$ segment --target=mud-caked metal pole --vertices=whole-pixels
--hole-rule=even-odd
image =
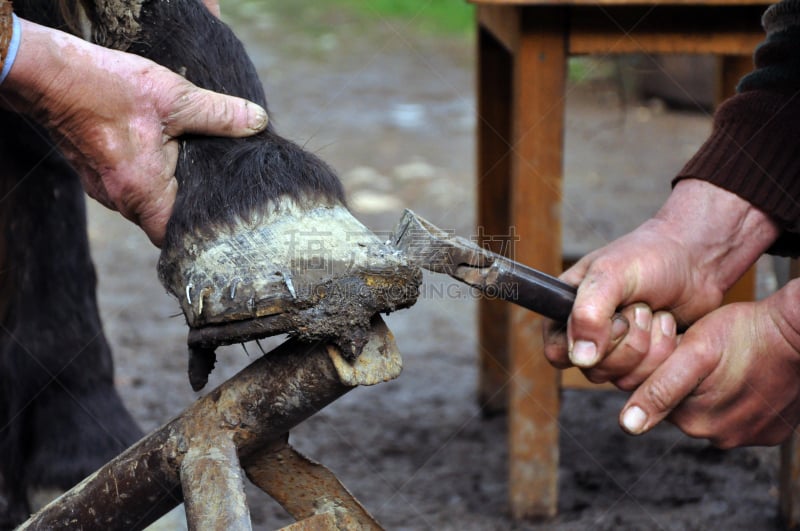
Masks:
[[[182,501],[180,472],[188,454],[190,461],[186,490],[213,489],[199,496],[223,495],[232,484],[227,472],[222,481],[198,482],[197,463],[209,441],[228,440],[235,449],[239,459],[246,461],[249,456],[284,440],[288,431],[357,385],[375,383],[396,377],[400,371],[400,360],[392,334],[380,319],[376,317],[363,352],[353,365],[344,359],[336,348],[322,342],[310,344],[291,339],[255,362],[195,403],[175,419],[146,437],[72,489],[46,506],[21,526],[21,530],[78,529],[85,530],[139,530],[150,524]],[[227,468],[239,468],[226,441],[223,454],[229,456]],[[214,529],[198,523],[194,529]],[[192,448],[198,448],[196,457],[192,457]],[[213,466],[222,466],[223,459]],[[233,513],[237,507],[227,508]]]

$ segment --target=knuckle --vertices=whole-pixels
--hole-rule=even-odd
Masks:
[[[168,119],[188,113],[193,112],[196,108],[198,104],[198,91],[196,87],[185,79],[177,77],[172,85],[163,93],[167,96],[162,100],[165,104],[163,111]]]
[[[631,364],[637,365],[647,356],[650,346],[645,334],[630,332],[614,347],[614,353],[627,360]]]
[[[616,265],[615,261],[609,254],[594,254],[589,268],[590,271],[596,274],[602,274],[606,271],[614,269]]]
[[[707,426],[695,420],[685,419],[684,420],[678,419],[674,417],[670,417],[670,421],[678,427],[683,433],[692,438],[701,439],[707,439],[714,444],[713,435]]]
[[[713,415],[704,414],[693,408],[680,408],[670,416],[670,421],[674,424],[684,433],[690,437],[698,439],[705,439],[715,446],[735,444],[735,438],[742,430],[731,429],[721,420]]]
[[[572,311],[570,319],[577,326],[590,326],[598,323],[600,318],[597,306],[591,303],[585,303],[580,304],[576,304]]]
[[[616,255],[610,254],[600,254],[594,258],[588,268],[587,274],[587,278],[596,279],[596,282],[604,284],[615,279],[620,271],[624,271],[623,265],[619,260]]]
[[[181,117],[196,110],[197,104],[197,98],[194,92],[187,87],[182,87],[177,89],[168,107],[168,119],[176,119]]]
[[[644,388],[644,399],[656,410],[660,412],[667,412],[672,410],[674,406],[674,395],[672,390],[668,384],[661,380],[654,380]]]
[[[722,360],[722,348],[709,348],[697,354],[702,367],[705,369],[705,375],[710,374],[712,370],[718,366]]]

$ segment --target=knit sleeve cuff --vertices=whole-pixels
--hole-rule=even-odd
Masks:
[[[716,112],[712,133],[701,148],[679,173],[673,183],[683,179],[692,178],[704,180],[738,195],[772,217],[784,231],[800,233],[800,127],[800,95],[786,95],[762,90],[743,93],[728,100]]]

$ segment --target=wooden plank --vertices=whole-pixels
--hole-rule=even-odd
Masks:
[[[508,255],[510,248],[508,239],[503,236],[508,234],[510,225],[509,206],[511,170],[510,162],[511,140],[511,57],[506,49],[485,29],[479,27],[478,40],[478,65],[477,92],[478,106],[477,129],[477,231],[479,244],[499,254]],[[480,299],[478,306],[479,381],[478,386],[478,400],[484,414],[490,415],[506,411],[508,403],[508,333],[510,314],[510,304],[499,300]]]
[[[631,36],[624,36],[618,32],[596,33],[583,33],[577,30],[570,37],[570,51],[571,55],[596,54],[666,53],[683,53],[690,54],[711,53],[715,54],[726,53],[736,53],[744,55],[751,53],[754,47],[764,39],[763,33],[730,33],[723,35],[694,35],[677,31],[654,34],[639,34]]]
[[[542,8],[533,13],[527,9],[522,16],[520,41],[514,61],[513,96],[513,135],[515,151],[512,160],[512,223],[520,237],[514,259],[546,272],[558,273],[561,263],[561,214],[565,76],[566,72],[566,10],[558,8]],[[518,519],[552,517],[557,513],[559,374],[543,357],[541,316],[515,306],[511,311],[510,356],[512,373],[509,413],[509,487],[512,516]]]
[[[588,54],[655,53],[707,53],[737,55],[750,55],[756,45],[764,39],[764,32],[760,25],[763,6],[732,6],[723,8],[704,6],[677,6],[671,5],[654,7],[646,5],[632,6],[595,6],[575,6],[571,11],[569,53],[574,55]]]
[[[476,14],[479,26],[489,31],[498,41],[504,45],[506,49],[513,52],[517,47],[519,35],[520,11],[517,7],[494,5],[489,6],[478,6]]]

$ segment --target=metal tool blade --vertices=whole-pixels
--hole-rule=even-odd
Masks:
[[[411,262],[421,267],[437,273],[444,273],[481,291],[487,296],[512,302],[557,321],[566,322],[574,304],[576,289],[552,276],[482,248],[474,242],[439,228],[406,208],[392,236],[392,244],[406,255]]]

